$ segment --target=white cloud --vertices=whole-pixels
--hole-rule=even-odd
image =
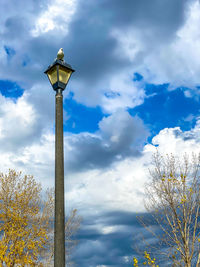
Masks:
[[[120,226],[116,225],[118,226],[114,225],[116,226],[105,226],[100,228],[103,234],[107,234],[112,233],[118,230],[119,230]]]
[[[191,89],[200,84],[199,79],[200,71],[200,61],[198,60],[200,57],[200,36],[199,32],[200,20],[200,5],[198,1],[193,1],[186,13],[187,18],[185,23],[176,33],[175,37],[171,41],[171,43],[166,43],[166,45],[159,46],[159,42],[155,49],[153,49],[153,53],[149,50],[144,62],[145,64],[141,67],[141,71],[145,66],[148,71],[144,70],[143,72],[151,82],[156,83],[171,83],[171,88],[175,88],[181,86],[191,87]]]
[[[145,96],[144,86],[143,82],[134,82],[133,79],[133,73],[128,71],[125,72],[121,72],[121,73],[110,78],[110,81],[108,87],[108,93],[105,92],[102,96],[102,100],[101,105],[104,110],[109,113],[115,112],[116,110],[125,108],[127,107],[134,108],[134,107],[142,104],[146,95]]]
[[[53,128],[54,120],[54,106],[55,108],[54,94],[53,90],[43,86],[39,85],[35,85],[29,90],[24,92],[22,96],[16,99],[10,98],[5,97],[0,94],[0,138],[1,150],[7,151],[13,151],[30,145],[40,140],[41,135],[48,130]]]
[[[154,145],[158,145],[159,149],[162,153],[173,153],[177,155],[180,155],[186,153],[191,154],[192,152],[196,153],[200,153],[200,121],[197,121],[196,126],[192,129],[189,131],[184,132],[179,128],[181,127],[170,128],[166,128],[162,130],[159,134],[152,139],[152,144]],[[152,145],[147,145],[150,146]]]
[[[132,67],[140,73],[144,75],[145,80],[149,82],[161,84],[166,83],[171,83],[171,89],[180,86],[194,87],[199,84],[200,66],[200,61],[198,60],[200,57],[200,36],[199,32],[200,20],[200,4],[198,0],[188,2],[186,10],[184,10],[186,19],[184,24],[175,32],[172,38],[164,42],[160,40],[156,33],[154,28],[140,28],[137,24],[129,28],[125,31],[122,29],[113,28],[111,35],[118,40],[119,45],[118,45],[117,50],[118,54],[124,56],[132,62]]]
[[[142,36],[144,33],[145,32],[141,32],[137,27],[132,27],[132,28],[125,31],[115,28],[113,29],[112,30],[110,34],[111,36],[117,39],[118,43],[118,47],[117,47],[115,52],[116,56],[121,57],[123,58],[124,56],[134,64],[138,55],[138,54],[145,50],[145,48],[146,44],[142,41]]]
[[[50,134],[42,136],[38,141],[38,143],[32,144],[21,148],[17,150],[13,149],[12,151],[2,151],[2,147],[1,145],[0,162],[1,160],[0,168],[0,172],[7,173],[8,169],[14,169],[17,171],[21,171],[25,174],[33,175],[37,182],[42,183],[43,189],[54,186],[54,145],[54,136]]]
[[[50,2],[47,7],[47,10],[39,15],[40,16],[36,19],[34,28],[31,32],[34,37],[37,37],[42,34],[52,30],[57,31],[59,31],[59,35],[60,34],[66,35],[68,31],[68,26],[76,9],[76,0],[53,0],[55,1],[50,1]]]
[[[36,123],[37,114],[33,107],[25,101],[24,97],[19,98],[16,103],[14,101],[6,99],[2,96],[0,96],[0,103],[1,101],[0,110],[0,139],[1,147],[4,147],[9,150],[12,146],[16,148],[19,142],[21,143],[25,143],[33,136],[34,132],[34,127]]]
[[[71,188],[66,194],[66,202],[71,203],[75,206],[77,206],[80,211],[84,210],[91,214],[95,212],[108,211],[113,210],[140,211],[144,210],[143,201],[143,194],[144,182],[147,178],[148,172],[145,171],[145,165],[149,155],[147,152],[143,157],[135,159],[127,159],[113,166],[108,171],[88,171],[81,173],[72,174],[68,180],[68,188]]]

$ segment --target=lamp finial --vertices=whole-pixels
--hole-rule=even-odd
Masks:
[[[60,48],[57,54],[57,59],[62,60],[63,62],[64,56],[63,48]]]

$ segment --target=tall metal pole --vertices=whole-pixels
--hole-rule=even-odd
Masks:
[[[55,213],[54,236],[54,267],[65,267],[65,220],[64,197],[64,164],[63,141],[63,100],[62,89],[57,89],[55,99],[56,104],[55,125]]]

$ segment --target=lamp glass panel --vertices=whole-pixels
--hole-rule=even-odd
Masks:
[[[56,83],[57,81],[57,69],[55,65],[53,68],[49,70],[47,74],[48,74],[48,77],[52,85]]]
[[[61,66],[59,66],[59,81],[65,84],[67,84],[68,81],[71,75],[72,71],[69,69],[65,68]]]

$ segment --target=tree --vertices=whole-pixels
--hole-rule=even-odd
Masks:
[[[54,207],[54,190],[49,188],[46,192],[46,197],[43,201],[41,194],[41,185],[34,180],[33,176],[25,175],[23,178],[21,172],[18,173],[10,169],[8,174],[0,174],[0,266],[6,266],[10,267],[21,266],[51,266],[53,258],[53,229]],[[80,226],[81,218],[76,216],[76,210],[73,210],[69,218],[66,223],[66,240],[69,241],[70,239]],[[69,259],[70,253],[68,252],[67,257]]]
[[[161,231],[161,234],[150,228],[148,226],[142,217],[138,217],[143,226],[149,231],[150,231],[158,242],[159,253],[161,253],[166,256],[166,262],[171,258],[172,266],[183,266],[187,267],[196,266],[196,267],[200,266],[200,219],[199,215],[200,201],[200,182],[199,178],[200,164],[200,153],[198,156],[194,154],[190,158],[186,153],[182,158],[171,155],[162,156],[157,152],[153,157],[153,164],[154,168],[150,170],[150,182],[147,183],[145,187],[145,206],[147,210],[152,216]],[[155,256],[156,248],[146,243],[150,252],[152,247]],[[165,246],[166,250],[162,251],[163,246]]]

